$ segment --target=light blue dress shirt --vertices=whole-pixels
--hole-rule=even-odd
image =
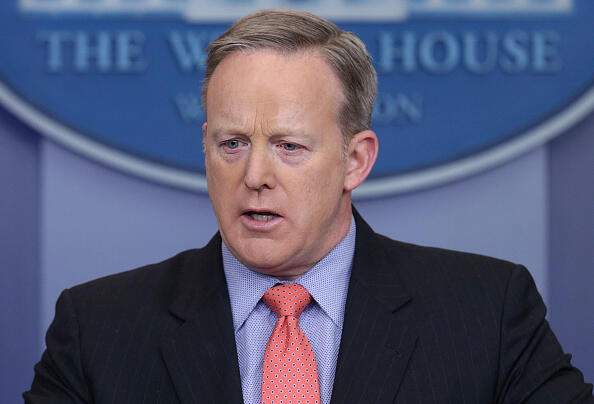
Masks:
[[[314,299],[302,313],[299,319],[299,325],[307,336],[312,346],[317,361],[321,403],[326,404],[330,403],[341,336],[348,288],[355,245],[356,228],[354,218],[351,218],[351,224],[347,234],[340,243],[336,246],[310,270],[294,281],[283,281],[251,270],[238,261],[222,242],[223,265],[229,291],[244,403],[249,404],[261,404],[261,383],[263,359],[267,343],[277,320],[276,316],[265,303],[260,300],[264,293],[276,284],[297,283],[305,287]]]

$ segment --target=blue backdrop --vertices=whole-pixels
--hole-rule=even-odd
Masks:
[[[202,169],[199,128],[202,118],[196,96],[203,64],[201,47],[225,24],[207,24],[182,38],[173,35],[188,24],[170,16],[150,26],[127,17],[108,24],[112,33],[124,27],[138,33],[108,38],[105,43],[125,43],[126,53],[102,66],[97,56],[88,59],[74,54],[85,49],[84,33],[96,35],[103,26],[101,20],[81,21],[78,16],[49,20],[46,15],[15,16],[16,4],[49,4],[58,0],[22,0],[0,4],[0,92],[0,99],[9,92],[43,113],[35,118],[14,105],[0,108],[0,317],[0,403],[16,402],[33,378],[33,366],[43,350],[43,335],[53,316],[55,300],[62,289],[91,279],[166,258],[181,250],[203,245],[217,229],[207,195],[186,190],[197,184],[180,189],[115,168],[94,153],[106,145],[151,162],[200,173]],[[447,161],[470,157],[528,133],[592,90],[594,29],[591,22],[594,4],[588,0],[535,2],[547,6],[571,4],[585,14],[548,14],[530,17],[468,20],[412,13],[411,25],[382,25],[377,29],[361,23],[344,22],[368,39],[380,73],[380,94],[374,126],[380,133],[383,161],[373,175],[376,179],[433,167]],[[563,125],[544,124],[544,135],[467,176],[451,175],[448,181],[396,195],[388,193],[356,201],[356,206],[376,231],[397,239],[497,256],[528,266],[550,310],[549,319],[565,350],[575,354],[573,362],[584,371],[587,381],[594,382],[594,270],[594,208],[594,114],[583,104],[580,112],[564,118]],[[469,71],[467,53],[450,66],[447,52],[479,37],[488,52],[490,31],[496,35],[505,55],[488,72]],[[43,115],[97,143],[78,148],[58,137],[55,126],[40,123]],[[193,59],[185,60],[179,41],[198,44]],[[423,55],[423,40],[440,43],[434,56]],[[146,45],[147,66],[135,51],[141,43]],[[405,61],[406,43],[414,40],[417,45]],[[70,44],[58,56],[56,40]],[[51,35],[65,30],[74,33],[61,39]],[[123,71],[97,71],[101,66]],[[522,67],[526,70],[510,72],[505,68]]]

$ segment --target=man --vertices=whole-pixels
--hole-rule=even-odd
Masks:
[[[210,45],[203,91],[207,117],[203,130],[209,193],[220,231],[203,249],[187,251],[161,263],[87,283],[64,291],[58,300],[54,322],[48,331],[46,350],[38,366],[31,390],[24,394],[26,402],[162,403],[331,403],[594,403],[591,387],[570,363],[544,319],[545,307],[526,268],[491,258],[400,243],[375,234],[351,206],[351,192],[367,177],[377,157],[378,139],[369,129],[377,79],[361,40],[312,14],[282,10],[268,10],[243,18]]]

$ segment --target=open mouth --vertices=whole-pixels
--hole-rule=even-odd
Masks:
[[[272,212],[266,211],[258,211],[260,212],[252,211],[247,211],[242,214],[250,217],[250,218],[259,222],[268,222],[280,216]]]

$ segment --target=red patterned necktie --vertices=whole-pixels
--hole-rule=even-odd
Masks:
[[[264,356],[262,382],[262,404],[292,404],[303,403],[320,404],[320,398],[317,367],[313,350],[311,345],[302,329],[298,325],[298,317],[311,300],[311,296],[303,286],[296,284],[285,284],[275,286],[267,291],[262,299],[278,317],[275,327],[268,342]]]

